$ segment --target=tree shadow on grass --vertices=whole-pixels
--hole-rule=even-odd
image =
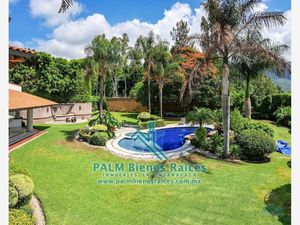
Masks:
[[[272,190],[271,192],[266,195],[264,200],[266,205],[265,209],[264,211],[274,216],[278,216],[278,221],[285,225],[290,225],[291,223],[291,184],[286,184],[284,185]]]
[[[158,172],[156,169],[154,172],[153,170],[150,174],[149,178],[152,180],[157,178],[161,178],[162,177],[162,173],[164,172],[158,170]],[[160,168],[164,165],[166,165],[167,160],[163,160],[165,161],[160,161],[154,165],[157,166],[159,168]]]
[[[75,129],[73,130],[69,130],[61,131],[59,132],[63,133],[66,141],[71,142],[75,140],[75,135],[78,130],[79,129]]]
[[[34,125],[34,128],[40,131],[43,131],[48,129],[52,126],[48,125]]]
[[[291,168],[291,160],[287,162],[288,167]]]

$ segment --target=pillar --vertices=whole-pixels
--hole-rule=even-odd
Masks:
[[[32,131],[33,129],[33,109],[27,109],[27,131]]]

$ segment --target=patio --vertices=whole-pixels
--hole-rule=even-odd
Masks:
[[[38,130],[33,128],[33,109],[48,106],[55,105],[58,103],[36,96],[23,92],[21,87],[17,85],[10,84],[9,95],[9,146],[10,146],[26,139],[29,137],[38,133]],[[20,117],[20,110],[27,110],[26,117],[26,127],[24,126],[23,121],[25,118]]]

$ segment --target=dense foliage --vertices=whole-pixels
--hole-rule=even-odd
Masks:
[[[91,91],[91,81],[89,76],[85,76],[84,67],[84,60],[73,60],[69,61],[65,59],[52,57],[50,54],[39,52],[38,53],[21,64],[19,64],[11,70],[9,78],[10,82],[20,85],[23,89],[23,91],[42,97],[61,103],[72,102],[86,102],[90,101]]]
[[[289,127],[291,127],[291,107],[289,106],[283,106],[279,107],[274,113],[274,117],[275,115],[278,124],[283,125]]]
[[[12,225],[34,225],[35,223],[35,222],[31,216],[27,214],[24,210],[18,209],[13,209],[9,211],[9,224]]]
[[[261,161],[265,160],[268,155],[276,150],[276,146],[274,140],[268,135],[263,131],[253,130],[244,130],[238,135],[236,139],[237,143],[240,147],[242,156],[246,158],[248,160]]]
[[[262,100],[260,105],[259,108],[260,115],[264,118],[271,119],[275,119],[275,117],[274,112],[280,108],[280,107],[284,107],[287,106],[291,107],[291,94],[289,93],[283,93],[279,94],[269,95]]]
[[[109,138],[108,134],[105,132],[97,132],[95,133],[91,136],[90,143],[94,145],[101,146],[105,146],[106,143]]]
[[[33,181],[28,176],[21,174],[15,174],[17,175],[12,175],[9,180],[11,186],[15,188],[17,190],[19,198],[19,200],[24,200],[29,197],[33,194],[34,186]]]

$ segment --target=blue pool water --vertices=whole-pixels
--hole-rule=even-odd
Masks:
[[[182,127],[178,128],[173,128],[159,129],[155,131],[155,144],[164,151],[167,151],[176,149],[184,145],[185,141],[184,137],[189,134],[195,133],[194,132],[196,128],[197,127]],[[145,152],[149,152],[149,151],[145,145],[145,144],[138,140],[134,141],[130,138],[133,133],[129,133],[125,135],[126,137],[122,139],[118,142],[119,146],[125,149],[134,151]]]

